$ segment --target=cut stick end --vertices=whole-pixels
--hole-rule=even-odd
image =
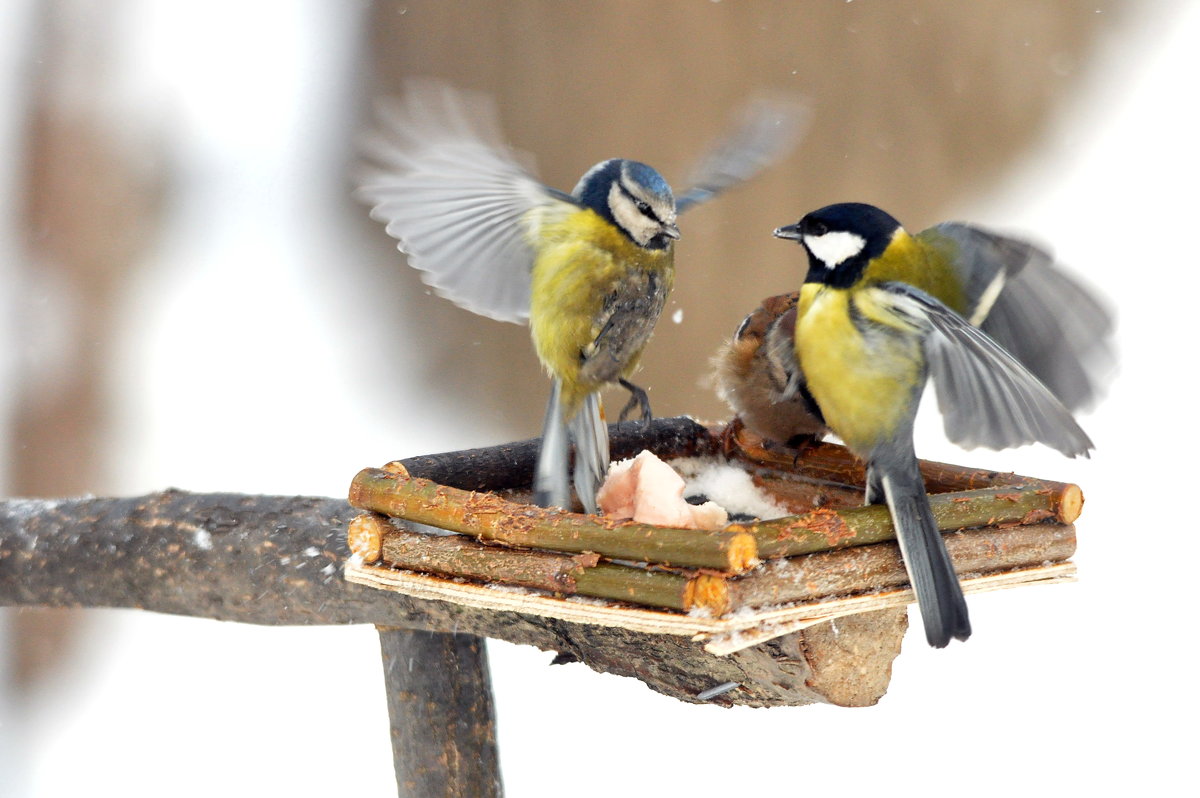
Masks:
[[[1081,514],[1084,501],[1082,490],[1078,485],[1068,484],[1065,485],[1059,498],[1059,503],[1057,515],[1057,520],[1064,524],[1073,524]]]
[[[372,564],[379,561],[382,551],[382,544],[384,532],[389,525],[383,517],[374,513],[364,513],[351,520],[347,534],[347,543],[352,553],[358,556],[367,564]]]
[[[760,563],[757,542],[754,536],[747,532],[734,534],[729,542],[727,552],[728,556],[729,570],[736,574],[745,572],[754,568]]]
[[[689,610],[702,608],[711,611],[715,617],[722,615],[730,609],[730,595],[726,580],[722,577],[705,574],[700,574],[687,584],[684,597],[685,609]]]

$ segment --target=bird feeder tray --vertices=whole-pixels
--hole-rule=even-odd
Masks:
[[[773,446],[735,422],[713,429],[684,417],[612,425],[612,456],[622,459],[647,448],[666,461],[682,457],[713,457],[741,465],[758,486],[795,514],[783,518],[731,524],[718,531],[675,529],[533,506],[528,502],[538,441],[401,460],[361,471],[351,483],[350,504],[364,511],[349,525],[348,540],[354,556],[344,571],[349,581],[422,599],[435,599],[482,610],[504,611],[654,634],[689,636],[718,657],[837,619],[901,617],[912,596],[886,507],[862,506],[865,474],[862,464],[841,446],[817,442],[800,451]],[[966,594],[1074,580],[1075,522],[1082,508],[1082,493],[1076,485],[923,461],[922,468],[934,513]]]

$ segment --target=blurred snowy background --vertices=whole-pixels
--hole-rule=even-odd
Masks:
[[[876,708],[722,709],[681,704],[581,665],[550,667],[551,653],[490,643],[505,787],[511,796],[826,792],[850,781],[854,793],[993,795],[1183,790],[1196,705],[1191,679],[1189,564],[1196,559],[1196,522],[1158,505],[1183,497],[1195,445],[1190,292],[1197,289],[1194,212],[1200,130],[1189,99],[1200,62],[1200,5],[1175,2],[781,3],[413,3],[12,0],[0,6],[0,425],[0,472],[7,495],[136,494],[164,488],[342,496],[357,468],[411,455],[533,436],[546,395],[524,329],[478,320],[429,295],[383,234],[349,198],[349,173],[372,96],[393,91],[405,74],[430,74],[496,94],[513,144],[537,154],[546,182],[568,189],[591,163],[617,154],[649,161],[676,182],[746,94],[758,87],[793,89],[814,98],[813,131],[781,168],[685,219],[676,295],[641,374],[659,413],[723,414],[701,381],[709,353],[761,297],[796,287],[800,258],[768,232],[819,205],[849,199],[876,202],[916,230],[945,218],[971,219],[1042,240],[1119,304],[1122,370],[1105,404],[1082,421],[1099,446],[1093,461],[1068,462],[1047,451],[963,452],[943,442],[935,417],[922,420],[921,456],[1081,483],[1089,500],[1080,524],[1079,583],[972,597],[973,640],[936,652],[911,633],[887,695]],[[0,796],[280,794],[395,795],[376,634],[372,628],[262,628],[126,611],[2,612],[0,623]],[[716,769],[714,751],[736,751],[748,767]]]

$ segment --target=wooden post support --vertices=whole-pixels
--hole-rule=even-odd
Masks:
[[[378,626],[384,669],[395,771],[399,798],[499,798],[503,793],[498,764],[493,705],[484,639],[473,635],[442,633]]]

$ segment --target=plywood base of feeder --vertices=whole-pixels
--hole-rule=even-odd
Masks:
[[[428,600],[440,600],[467,607],[545,617],[575,623],[622,628],[641,633],[684,636],[703,642],[707,652],[722,657],[829,620],[905,606],[916,601],[913,592],[908,588],[833,599],[740,611],[724,618],[663,612],[594,599],[564,598],[522,588],[482,585],[425,574],[351,562],[345,566],[345,577],[349,582]],[[972,594],[1025,586],[1076,581],[1075,563],[1067,562],[960,579],[965,594]]]

